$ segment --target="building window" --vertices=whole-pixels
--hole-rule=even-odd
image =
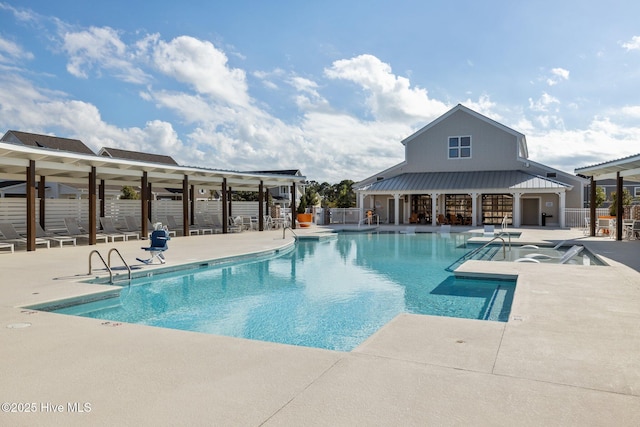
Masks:
[[[640,187],[634,187],[634,197],[640,197]]]
[[[448,156],[450,159],[457,158],[471,158],[471,136],[458,136],[454,137],[449,137],[448,150]]]

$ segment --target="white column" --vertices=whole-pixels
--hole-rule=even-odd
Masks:
[[[478,193],[471,193],[472,205],[472,227],[476,227],[477,225],[477,216],[478,218],[477,205]]]
[[[566,205],[565,207],[566,199],[566,193],[567,192],[563,191],[559,193],[558,192],[559,198],[559,210],[558,215],[560,216],[559,221],[559,226],[562,228],[566,227],[565,226],[565,211]]]
[[[518,192],[514,193],[513,194],[514,197],[513,202],[513,208],[512,217],[513,227],[517,227],[516,228],[521,226],[521,197],[522,193]]]
[[[393,194],[394,198],[394,223],[395,225],[399,225],[399,208],[400,198],[400,194],[396,193]]]
[[[361,192],[359,194],[359,218],[360,221],[363,217],[364,219],[364,204],[365,194]]]
[[[436,226],[437,224],[437,203],[438,193],[430,193],[432,208],[431,218],[432,220],[432,226]]]

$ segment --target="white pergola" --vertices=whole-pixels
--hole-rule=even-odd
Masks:
[[[250,173],[127,160],[41,148],[10,143],[0,142],[0,179],[26,181],[27,217],[27,250],[35,250],[35,242],[36,176],[40,179],[38,187],[41,213],[44,208],[44,195],[45,181],[68,183],[88,183],[89,193],[90,228],[90,244],[95,244],[97,208],[97,198],[96,189],[103,193],[105,184],[141,186],[142,226],[142,234],[146,235],[149,195],[151,186],[181,186],[183,190],[184,235],[188,237],[189,202],[194,203],[193,190],[195,185],[221,188],[223,206],[227,205],[227,195],[230,190],[255,191],[259,192],[260,212],[263,208],[264,189],[279,186],[291,186],[293,200],[295,200],[296,187],[304,184],[307,177],[290,175]],[[223,208],[223,232],[227,231],[227,209]],[[263,213],[259,212],[259,229],[263,230]]]
[[[591,178],[590,192],[590,219],[590,235],[595,236],[595,209],[596,181],[601,180],[616,179],[616,190],[617,194],[622,194],[624,180],[636,181],[640,181],[640,153],[632,156],[575,169],[574,172],[579,175]],[[622,197],[617,197],[616,216],[616,232],[617,240],[622,240],[622,216],[623,212]]]

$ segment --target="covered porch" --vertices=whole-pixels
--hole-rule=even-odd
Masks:
[[[534,226],[552,225],[564,227],[566,193],[572,186],[553,180],[519,171],[478,171],[476,172],[453,172],[409,173],[382,180],[356,189],[358,196],[358,205],[364,218],[364,211],[371,211],[384,222],[396,225],[414,223],[436,226],[443,224],[474,226],[486,224],[500,224],[506,219],[508,225],[516,227],[529,225]]]

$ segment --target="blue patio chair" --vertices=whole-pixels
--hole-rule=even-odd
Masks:
[[[140,248],[150,253],[150,258],[145,260],[140,258],[135,258],[140,262],[147,264],[152,264],[155,258],[159,260],[162,265],[166,262],[163,252],[168,249],[167,242],[170,238],[167,230],[161,229],[152,231],[150,239],[150,246]]]

